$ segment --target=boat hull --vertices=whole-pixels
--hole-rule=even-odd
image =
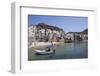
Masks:
[[[46,55],[53,54],[55,52],[53,51],[43,51],[45,50],[42,51],[38,50],[38,52],[37,50],[35,54],[38,55]]]

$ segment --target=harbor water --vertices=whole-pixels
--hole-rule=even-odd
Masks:
[[[88,58],[88,42],[86,41],[82,41],[80,42],[76,42],[68,43],[64,43],[56,45],[54,45],[55,53],[54,54],[44,55],[37,55],[33,52],[35,51],[31,49],[32,48],[28,49],[28,59],[29,61],[38,60],[49,60],[62,59],[79,59]]]

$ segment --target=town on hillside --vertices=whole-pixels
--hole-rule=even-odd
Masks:
[[[65,32],[63,29],[56,26],[51,25],[44,23],[38,23],[40,24],[28,26],[28,44],[29,46],[33,44],[31,43],[38,42],[65,42],[66,43],[78,41],[88,40],[88,29],[87,28],[79,32]]]

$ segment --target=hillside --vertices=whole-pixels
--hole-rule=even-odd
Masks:
[[[36,25],[35,26],[39,29],[49,29],[59,31],[64,31],[64,30],[56,26],[49,25],[45,23],[40,23]]]
[[[81,33],[88,34],[88,29],[86,29],[81,32]]]

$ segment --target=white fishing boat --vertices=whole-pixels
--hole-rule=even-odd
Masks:
[[[43,50],[35,50],[35,54],[38,55],[43,55],[54,54],[55,52],[55,50],[49,50],[51,51]]]
[[[55,53],[55,49],[54,48],[53,43],[50,43],[52,44],[47,46],[46,50],[35,50],[35,54],[38,55],[43,55],[54,54]]]

